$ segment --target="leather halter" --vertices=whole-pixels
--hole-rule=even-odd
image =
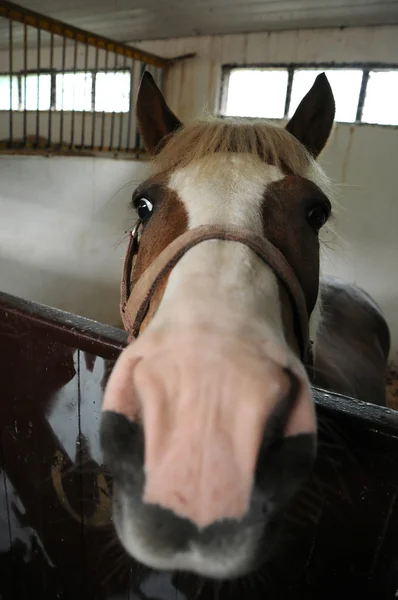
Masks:
[[[153,261],[137,281],[133,282],[134,266],[134,259],[138,251],[141,222],[139,221],[130,233],[130,239],[124,263],[121,291],[121,315],[125,329],[129,334],[129,341],[138,337],[142,323],[146,314],[152,297],[157,287],[164,277],[168,275],[181,258],[192,248],[200,243],[210,240],[224,240],[242,244],[249,248],[269,267],[284,286],[290,298],[293,307],[295,328],[300,349],[301,359],[307,365],[311,362],[312,356],[311,347],[309,339],[309,319],[303,290],[292,268],[283,255],[275,246],[266,239],[245,228],[231,225],[224,226],[218,225],[204,225],[185,232],[170,243]]]

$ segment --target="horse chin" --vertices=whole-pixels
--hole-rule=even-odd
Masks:
[[[106,461],[114,479],[113,502],[113,519],[117,535],[124,549],[137,561],[151,568],[159,570],[185,571],[213,579],[231,579],[247,575],[272,558],[279,540],[280,529],[284,522],[284,511],[294,497],[303,481],[309,477],[315,452],[314,436],[303,435],[286,439],[269,447],[266,435],[261,445],[253,487],[251,491],[248,509],[241,518],[221,519],[202,527],[167,508],[143,501],[146,478],[144,463],[144,434],[142,425],[129,420],[123,415],[108,411],[103,415],[101,435]]]
[[[219,522],[201,531],[197,531],[191,538],[191,523],[182,524],[179,518],[177,527],[168,514],[165,520],[163,509],[154,506],[143,515],[140,511],[140,502],[135,502],[131,496],[127,496],[121,489],[115,488],[113,503],[113,519],[117,535],[126,552],[134,559],[149,568],[161,571],[174,571],[185,572],[215,580],[231,580],[245,577],[261,567],[271,556],[280,537],[281,526],[277,519],[261,520],[256,521],[252,516],[241,521]]]

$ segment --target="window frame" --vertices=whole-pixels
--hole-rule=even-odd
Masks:
[[[221,82],[221,87],[219,97],[218,115],[221,117],[226,117],[225,112],[227,102],[230,72],[235,69],[265,69],[272,70],[283,69],[288,71],[288,79],[285,102],[284,115],[282,118],[270,118],[270,120],[277,121],[281,121],[289,119],[288,115],[290,106],[293,83],[294,72],[300,70],[333,70],[345,70],[349,69],[362,71],[362,80],[358,97],[356,116],[355,121],[345,122],[337,122],[346,125],[372,126],[398,128],[398,125],[392,124],[381,124],[362,121],[362,116],[370,72],[375,71],[398,71],[398,63],[366,62],[293,62],[285,63],[275,62],[265,63],[227,63],[222,65]]]
[[[108,73],[127,72],[132,77],[131,70],[123,66],[112,69],[99,68],[95,69],[66,69],[62,71],[54,69],[36,69],[22,70],[14,72],[0,72],[0,77],[17,77],[18,83],[18,109],[6,108],[8,109],[0,109],[0,113],[10,112],[19,113],[25,112],[29,113],[44,112],[67,113],[76,112],[81,113],[85,112],[90,114],[94,112],[100,114],[103,112],[106,114],[111,114],[115,111],[95,111],[95,104],[96,82],[96,75],[100,73]],[[67,110],[56,108],[57,99],[56,96],[56,79],[57,75],[75,74],[83,74],[92,74],[91,99],[91,106],[90,110],[77,110],[73,109]],[[24,77],[31,75],[51,75],[50,94],[50,108],[43,110],[38,108],[34,109],[27,109],[22,105],[23,91],[23,85]],[[128,114],[131,109],[131,98],[129,95],[129,106],[127,111],[123,111],[123,114]]]

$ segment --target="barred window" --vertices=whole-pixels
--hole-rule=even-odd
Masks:
[[[309,90],[318,74],[325,72],[333,91],[336,104],[336,121],[344,123],[366,123],[386,125],[398,125],[398,67],[394,65],[368,65],[364,66],[336,65],[321,65],[267,65],[238,67],[225,65],[223,71],[223,89],[220,113],[226,116],[237,116],[276,119],[290,118],[294,113],[300,101]]]
[[[72,111],[120,112],[127,113],[130,109],[130,98],[131,76],[130,71],[121,70],[113,72],[109,71],[87,72],[82,71],[65,73],[49,72],[41,72],[16,75],[0,74],[0,110],[10,110],[12,101],[12,110]]]

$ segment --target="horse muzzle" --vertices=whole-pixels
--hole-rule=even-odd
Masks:
[[[308,348],[308,321],[302,290],[285,260],[272,245],[251,233],[213,226],[187,232],[159,256],[133,287],[132,295],[126,277],[130,278],[131,256],[126,259],[122,293],[122,314],[132,342],[121,354],[108,381],[103,404],[102,443],[106,460],[115,479],[119,510],[118,533],[128,551],[142,562],[158,568],[185,568],[210,575],[211,567],[199,568],[193,559],[185,560],[194,545],[204,556],[217,537],[219,544],[217,559],[221,565],[223,544],[234,548],[233,557],[239,557],[239,538],[247,531],[247,555],[253,556],[264,525],[289,502],[310,472],[316,450],[316,423],[314,406],[306,373],[302,363],[277,337],[259,332],[243,326],[222,327],[214,317],[204,326],[193,321],[188,327],[180,322],[166,320],[160,328],[158,318],[139,335],[149,304],[158,285],[189,249],[203,241],[214,239],[239,242],[257,254],[283,283],[292,299],[301,358],[306,357]],[[220,576],[231,575],[231,567],[226,567]],[[240,566],[249,564],[242,559]],[[238,572],[238,563],[232,569]]]
[[[260,346],[243,339],[239,341],[229,339],[219,332],[188,331],[158,334],[148,331],[124,351],[116,364],[106,389],[103,410],[115,412],[142,426],[145,440],[144,461],[145,483],[142,501],[168,509],[202,528],[222,519],[242,519],[248,511],[261,446],[271,447],[283,438],[315,434],[315,415],[312,397],[303,373],[288,364],[284,365],[274,360],[269,343]],[[261,477],[266,479],[266,473],[262,471]]]

